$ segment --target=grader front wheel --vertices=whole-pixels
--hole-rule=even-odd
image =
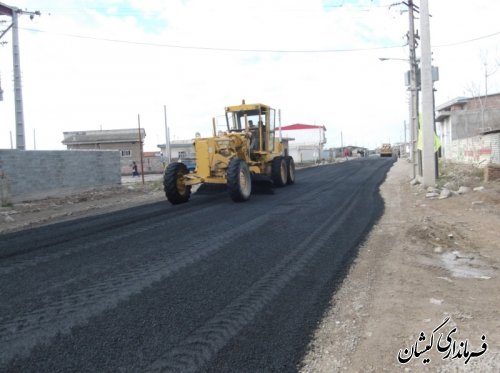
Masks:
[[[186,202],[189,200],[191,193],[191,186],[184,183],[184,175],[188,174],[189,172],[185,164],[181,163],[172,163],[168,165],[165,171],[164,178],[164,189],[166,196],[170,203],[174,204],[178,204]]]
[[[229,194],[233,201],[238,202],[242,202],[248,200],[250,197],[252,185],[251,180],[250,172],[248,166],[244,160],[237,158],[233,158],[230,162],[227,169],[227,185]]]

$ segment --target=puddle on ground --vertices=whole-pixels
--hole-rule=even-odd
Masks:
[[[491,278],[489,272],[484,263],[483,263],[473,255],[462,254],[458,251],[444,252],[441,256],[443,267],[451,273],[452,277],[461,278],[468,278],[487,279]]]

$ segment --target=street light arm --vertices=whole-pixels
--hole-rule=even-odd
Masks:
[[[410,62],[410,59],[401,58],[383,57],[381,57],[377,58],[381,61],[395,60],[400,61]],[[415,62],[418,63],[420,62],[420,58],[415,58]]]

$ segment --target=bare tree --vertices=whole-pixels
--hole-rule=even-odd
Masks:
[[[487,109],[488,89],[488,78],[497,73],[500,67],[500,59],[496,58],[492,63],[492,59],[488,55],[488,50],[480,50],[480,60],[483,67],[482,70],[484,74],[484,94],[482,93],[481,86],[483,84],[476,82],[472,82],[467,86],[465,88],[465,92],[469,94],[471,98],[475,100],[478,105],[480,110],[481,130],[484,131],[485,127],[485,110]]]

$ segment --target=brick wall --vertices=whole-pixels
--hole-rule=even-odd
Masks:
[[[15,202],[30,199],[42,198],[47,196],[64,194],[104,186],[117,185],[121,183],[120,168],[120,154],[116,151],[36,151],[0,150],[0,195],[3,199],[2,203]]]
[[[486,97],[483,96],[479,97],[475,97],[471,99],[467,102],[465,106],[466,110],[471,110],[492,109],[500,109],[500,94],[490,95]]]
[[[477,164],[481,166],[485,166],[488,164],[499,164],[500,162],[499,146],[500,140],[500,133],[491,134],[471,137],[466,139],[453,140],[448,148],[445,149],[446,158],[455,161],[463,163],[470,163]]]

